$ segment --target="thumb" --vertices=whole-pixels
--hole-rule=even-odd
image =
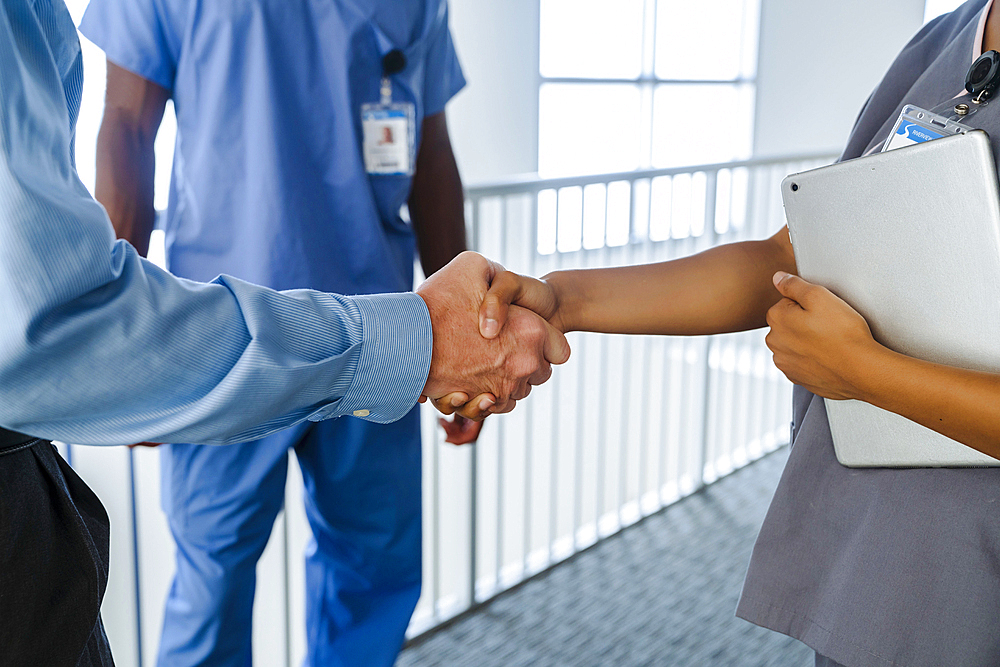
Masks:
[[[568,360],[571,353],[571,348],[564,334],[556,328],[547,322],[544,322],[547,334],[543,352],[546,360],[550,363],[556,365],[565,364]]]
[[[522,292],[520,276],[508,271],[503,271],[494,277],[480,309],[480,331],[484,338],[491,339],[496,337],[506,322],[508,314],[509,306],[519,298]]]
[[[773,277],[773,282],[776,288],[782,296],[803,305],[808,298],[810,292],[814,289],[814,285],[798,276],[782,271],[777,271]]]

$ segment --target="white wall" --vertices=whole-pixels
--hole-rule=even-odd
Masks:
[[[469,85],[448,106],[450,134],[463,179],[469,184],[513,174],[537,171],[538,93],[539,74],[538,65],[539,0],[450,0],[451,29]]]
[[[893,0],[889,2],[866,0],[762,0],[761,34],[758,75],[758,95],[755,140],[755,155],[769,155],[830,150],[835,153],[842,148],[860,108],[900,49],[922,25],[925,0]]]

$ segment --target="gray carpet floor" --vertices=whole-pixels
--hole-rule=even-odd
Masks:
[[[415,642],[401,654],[396,667],[516,667],[655,666],[686,667],[744,666],[753,667],[812,667],[814,654],[802,644],[735,618],[734,612],[752,545],[788,453],[783,448],[613,537],[498,598],[442,630]]]

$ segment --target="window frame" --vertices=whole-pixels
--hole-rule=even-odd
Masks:
[[[548,86],[569,85],[581,86],[594,85],[629,85],[638,89],[641,101],[640,118],[639,161],[635,168],[640,170],[663,166],[654,164],[654,142],[656,123],[655,98],[657,89],[667,86],[728,86],[748,89],[751,97],[749,125],[748,154],[735,156],[735,160],[751,158],[753,154],[759,55],[761,0],[742,0],[744,11],[742,28],[740,73],[736,78],[722,79],[680,79],[659,77],[656,72],[656,42],[661,0],[643,0],[643,18],[640,75],[633,78],[585,77],[573,76],[547,76],[542,72],[541,43],[545,38],[544,24],[539,26],[538,98],[539,102],[538,143],[538,162],[540,175],[544,177],[558,177],[591,174],[596,172],[567,172],[544,168],[548,158],[542,153],[545,147],[543,121],[543,89]],[[542,8],[539,14],[541,23],[544,12]],[[543,5],[547,0],[539,0]]]

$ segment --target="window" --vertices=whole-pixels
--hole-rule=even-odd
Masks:
[[[541,0],[539,122],[539,171],[543,178],[732,161],[750,157],[752,146],[759,7],[757,0]]]
[[[941,15],[952,11],[962,5],[965,0],[926,0],[925,5],[925,10],[924,21],[925,23]]]

